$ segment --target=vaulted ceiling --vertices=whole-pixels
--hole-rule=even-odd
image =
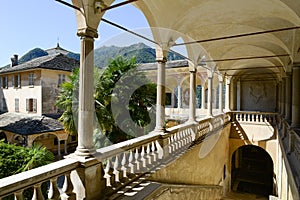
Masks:
[[[235,76],[245,74],[250,74],[254,76],[257,74],[264,74],[279,79],[287,72],[291,71],[293,65],[300,65],[300,1],[296,0],[228,0],[224,1],[218,0],[138,0],[131,3],[143,12],[153,32],[153,36],[156,42],[160,43],[162,48],[169,48],[173,45],[181,45],[175,43],[179,37],[183,39],[184,43],[189,42],[186,46],[188,53],[188,57],[194,62],[200,62],[204,63],[211,68],[215,68],[218,73]],[[111,0],[104,1],[107,6],[111,5]]]

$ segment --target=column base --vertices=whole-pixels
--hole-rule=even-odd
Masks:
[[[91,156],[95,153],[97,152],[93,149],[79,148],[77,148],[74,154],[78,156]]]

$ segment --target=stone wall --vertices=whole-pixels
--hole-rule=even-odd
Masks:
[[[276,108],[276,82],[274,81],[244,81],[242,82],[241,83],[241,100],[240,98],[241,105],[240,109],[244,111],[253,111],[270,112],[274,112]]]
[[[229,155],[229,137],[230,129],[231,125],[229,124],[221,130],[216,131],[211,135],[206,137],[206,139],[200,144],[196,146],[192,149],[167,166],[153,174],[151,178],[154,181],[162,183],[183,184],[183,185],[220,186],[226,188],[229,186],[223,186],[229,182],[224,180],[227,179],[228,171]]]

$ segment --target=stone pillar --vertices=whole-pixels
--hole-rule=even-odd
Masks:
[[[221,76],[219,76],[219,112],[222,113],[223,111],[223,77]]]
[[[177,90],[178,94],[178,108],[182,108],[182,88],[179,84],[178,86],[178,92]]]
[[[230,110],[231,110],[235,111],[236,109],[236,99],[237,101],[236,92],[236,84],[234,80],[231,80],[230,89]]]
[[[276,90],[277,88],[276,101],[277,99],[276,104],[276,111],[277,113],[281,113],[281,109],[280,111],[281,107],[280,108],[281,103],[281,81],[279,81],[277,85],[277,86]]]
[[[64,140],[64,154],[68,154],[67,147],[67,140]]]
[[[226,78],[226,86],[225,101],[225,109],[226,111],[230,111],[230,78]]]
[[[94,75],[94,38],[98,36],[96,30],[91,29],[87,28],[86,29],[78,31],[78,36],[80,36],[81,41],[80,64],[79,96],[78,117],[78,144],[75,154],[83,156],[88,156],[95,152],[93,149],[94,146],[93,141],[94,111],[94,100],[93,96],[94,86],[93,82],[94,78],[93,73]]]
[[[189,107],[189,121],[195,121],[196,111],[196,69],[192,71],[190,71],[190,90]]]
[[[165,70],[166,58],[164,57],[163,59],[157,60],[157,89],[156,116],[156,124],[155,131],[162,132],[165,130],[164,124],[165,118]]]
[[[207,114],[208,116],[212,116],[212,76],[210,77],[209,75],[208,80],[208,95],[207,108],[208,110],[207,109]]]
[[[240,78],[236,83],[236,107],[237,111],[240,111],[241,109],[241,100],[242,102],[241,95],[241,85]]]
[[[285,106],[285,117],[288,122],[292,121],[291,120],[291,108],[292,98],[292,94],[291,90],[292,86],[291,73],[288,73],[286,79],[286,86],[285,95],[286,99]]]
[[[60,140],[58,138],[58,154],[60,160],[61,153],[61,149]]]
[[[285,101],[286,103],[285,98],[286,93],[285,95],[286,83],[285,85],[286,81],[284,77],[282,81],[281,94],[281,114],[284,118],[285,116]]]
[[[205,109],[205,95],[206,97],[205,92],[205,82],[202,82],[201,92],[202,92],[201,107],[201,109]]]
[[[295,66],[293,67],[292,84],[292,121],[291,126],[294,128],[300,128],[300,66]]]

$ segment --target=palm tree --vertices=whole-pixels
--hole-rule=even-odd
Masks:
[[[145,134],[143,130],[146,125],[149,130],[153,125],[152,115],[147,111],[155,104],[156,92],[156,85],[150,82],[143,73],[141,73],[136,70],[138,66],[136,63],[135,58],[130,59],[126,59],[122,57],[118,57],[110,60],[108,67],[104,70],[94,69],[94,83],[95,91],[94,95],[95,103],[95,111],[98,123],[95,126],[95,139],[98,143],[97,147],[105,146],[109,144],[110,142],[115,143],[122,141]],[[57,102],[57,106],[64,111],[60,119],[68,132],[72,134],[77,134],[74,116],[77,117],[77,109],[73,107],[76,106],[78,98],[72,96],[76,95],[76,93],[78,86],[79,74],[77,69],[70,77],[70,82],[62,84],[60,94]],[[135,123],[128,123],[132,121]]]

